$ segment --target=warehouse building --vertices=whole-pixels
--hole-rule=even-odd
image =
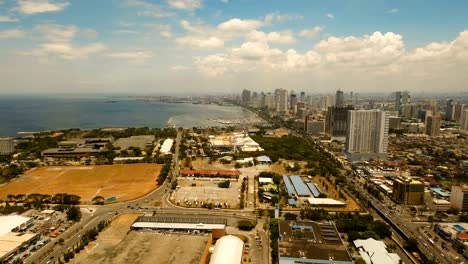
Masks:
[[[139,216],[130,227],[135,230],[146,229],[159,230],[173,232],[182,232],[205,233],[212,233],[213,238],[219,238],[225,235],[226,219],[222,218],[189,217],[181,217],[159,216]]]
[[[243,247],[244,243],[241,239],[235,236],[231,235],[226,235],[228,236],[224,236],[217,240],[209,264],[241,264],[242,262]]]
[[[160,153],[163,155],[171,154],[171,149],[174,142],[174,141],[175,140],[167,138],[163,143],[160,149]]]
[[[279,264],[311,263],[330,264],[334,263],[347,264],[352,264],[353,262],[334,225],[332,222],[313,222],[291,221],[280,221],[279,226],[280,239],[279,240]]]
[[[22,247],[27,246],[35,242],[40,238],[39,234],[19,232],[26,229],[32,225],[32,219],[30,218],[17,215],[10,215],[8,216],[0,216],[0,263],[6,261],[12,257],[19,252]]]

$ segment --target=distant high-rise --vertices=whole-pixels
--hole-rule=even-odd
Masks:
[[[288,111],[288,91],[284,89],[277,89],[276,88],[274,97],[275,101],[276,111],[278,115],[286,115]]]
[[[456,103],[453,108],[453,120],[458,123],[461,123],[462,115],[465,108],[466,110],[466,105],[464,104]]]
[[[295,111],[295,108],[298,101],[297,102],[297,98],[296,94],[295,94],[291,92],[290,97],[290,103],[289,101],[290,106],[289,104],[290,109]]]
[[[427,116],[427,120],[425,130],[425,134],[426,134],[432,137],[438,136],[440,133],[440,128],[441,120],[440,116],[436,116],[432,115],[434,116]]]
[[[427,117],[434,115],[432,110],[419,110],[418,113],[418,119],[425,123],[427,122]]]
[[[13,138],[0,138],[0,155],[8,155],[14,152],[15,151]]]
[[[336,101],[335,105],[338,106],[343,106],[344,104],[344,95],[343,91],[339,90],[337,91],[336,92]]]
[[[448,99],[446,102],[445,111],[445,120],[450,121],[452,120],[453,116],[453,101],[452,99]]]
[[[251,100],[250,105],[255,108],[261,107],[260,106],[261,99],[257,92],[253,92],[251,98]]]
[[[395,100],[395,110],[400,111],[401,106],[404,105],[409,104],[410,102],[410,95],[408,91],[398,91],[394,94],[396,95]]]
[[[242,93],[242,105],[247,106],[250,104],[251,100],[251,91],[246,89],[244,89]]]
[[[461,130],[468,131],[468,109],[464,109],[461,120]]]
[[[340,141],[345,141],[346,137],[347,125],[347,121],[348,111],[355,109],[351,106],[341,107],[334,106],[332,107],[328,107],[326,118],[325,130],[328,135],[332,138],[330,139]]]
[[[375,110],[349,110],[347,117],[347,127],[345,151],[351,161],[375,159],[387,159],[388,140],[389,120],[388,115],[385,111]]]
[[[305,102],[306,96],[304,91],[301,91],[300,96],[300,101],[305,103],[306,101]]]

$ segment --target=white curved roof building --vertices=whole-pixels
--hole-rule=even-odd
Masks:
[[[231,235],[227,235],[222,237],[216,242],[213,253],[210,260],[209,264],[240,264],[242,260],[243,245],[243,241],[239,238]]]

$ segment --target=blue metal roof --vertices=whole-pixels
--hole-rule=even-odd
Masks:
[[[455,228],[459,231],[464,231],[465,229],[465,228],[458,224],[457,224],[453,226]]]
[[[320,192],[313,183],[307,183],[307,185],[312,193],[312,194],[316,199],[320,194]]]
[[[288,199],[288,204],[292,206],[296,206],[296,201],[293,199]]]
[[[289,177],[296,191],[296,194],[299,196],[310,196],[311,194],[309,190],[302,180],[300,176],[295,175]]]
[[[429,189],[438,195],[442,197],[450,197],[450,195],[448,193],[444,192],[444,190],[440,188],[434,187],[432,187]]]
[[[289,195],[295,194],[294,193],[294,189],[292,185],[288,176],[283,176],[283,180],[285,184],[288,194]]]

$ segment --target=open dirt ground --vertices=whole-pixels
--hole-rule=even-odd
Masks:
[[[80,264],[95,264],[100,263],[108,256],[109,256],[122,240],[126,237],[131,225],[138,216],[140,214],[124,214],[126,215],[121,215],[114,219],[111,223],[105,230],[101,232],[96,241],[91,242],[85,249],[75,256],[75,258],[70,262]]]
[[[115,249],[108,257],[104,259],[103,264],[127,263],[138,264],[154,264],[152,263],[165,264],[179,263],[190,264],[198,264],[201,259],[208,240],[208,236],[199,236],[172,234],[158,234],[154,232],[140,232],[132,231]]]
[[[118,165],[82,166],[60,166],[42,167],[29,171],[24,175],[0,187],[0,199],[6,199],[8,194],[30,194],[34,193],[47,194],[66,193],[80,195],[82,203],[91,203],[91,199],[96,196],[101,196],[105,198],[115,197],[117,201],[131,200],[142,196],[157,188],[156,181],[162,166],[158,164],[120,164]]]

